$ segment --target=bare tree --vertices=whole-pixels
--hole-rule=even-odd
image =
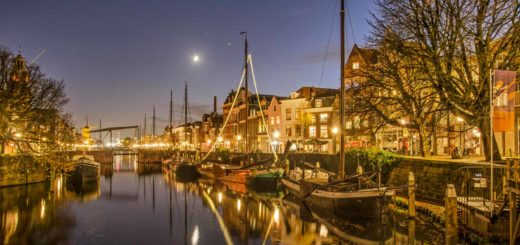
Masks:
[[[25,63],[18,64],[15,62],[20,62],[20,57],[15,57],[13,53],[8,49],[4,47],[0,47],[0,145],[2,148],[0,153],[4,153],[6,143],[15,144],[18,150],[24,154],[32,154],[36,153],[39,155],[56,151],[65,139],[70,139],[72,135],[70,116],[63,113],[63,107],[68,101],[64,89],[64,83],[45,76],[41,71],[38,66],[32,66],[26,67]],[[15,70],[23,66],[23,72],[19,75]]]
[[[518,70],[519,66],[520,44],[520,10],[519,1],[501,0],[378,0],[379,12],[373,15],[372,25],[374,29],[373,35],[377,37],[383,36],[387,33],[395,33],[395,39],[389,39],[394,48],[400,48],[407,50],[401,53],[411,60],[417,61],[422,71],[437,94],[440,103],[451,112],[464,119],[468,124],[477,125],[481,132],[490,132],[489,114],[490,86],[490,73],[492,69]],[[488,133],[482,134],[486,158],[490,157],[490,142],[496,139],[490,139]],[[500,153],[496,147],[493,153],[495,159],[500,159]]]

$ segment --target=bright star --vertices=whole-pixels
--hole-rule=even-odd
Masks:
[[[199,56],[198,55],[194,55],[193,57],[193,61],[196,62],[200,61],[199,60]]]

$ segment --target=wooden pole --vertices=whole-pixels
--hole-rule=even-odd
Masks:
[[[344,75],[345,69],[344,70],[345,61],[345,17],[344,0],[341,0],[341,8],[340,13],[341,25],[340,38],[341,42],[340,47],[340,107],[339,105],[340,113],[340,142],[339,171],[340,179],[343,179],[345,176],[345,148],[344,150],[345,142],[345,82],[344,84],[345,73]]]
[[[455,188],[453,184],[448,184],[446,189],[445,196],[445,216],[446,240],[446,244],[457,244],[457,226],[458,222],[457,220],[458,216],[457,211],[457,197]]]
[[[408,212],[409,218],[413,218],[416,216],[415,197],[415,181],[414,174],[413,172],[409,172],[408,181],[408,208],[409,206]]]

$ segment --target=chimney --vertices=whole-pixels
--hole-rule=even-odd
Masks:
[[[215,115],[217,112],[217,96],[214,96],[214,110],[213,111]]]

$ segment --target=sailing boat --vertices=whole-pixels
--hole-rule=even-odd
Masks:
[[[248,122],[246,117],[245,124],[245,159],[243,159],[243,166],[226,165],[215,163],[209,163],[212,165],[201,165],[198,169],[200,173],[209,177],[217,178],[220,182],[228,182],[241,184],[245,184],[255,189],[270,190],[277,187],[280,179],[283,174],[283,168],[277,167],[271,162],[259,163],[261,162],[253,162],[249,155]],[[250,99],[248,87],[249,64],[248,41],[246,32],[241,32],[241,34],[245,34],[244,59],[244,77],[246,98],[245,99],[245,107],[246,115],[249,115],[250,107]],[[263,109],[259,101],[256,102],[260,105],[261,114]],[[237,92],[236,97],[240,94]],[[222,129],[226,126],[225,124]]]
[[[290,171],[282,180],[282,184],[288,188],[291,192],[302,198],[311,206],[332,211],[333,213],[353,216],[380,217],[385,212],[387,207],[386,198],[395,195],[395,191],[381,186],[380,174],[380,170],[364,173],[359,166],[355,174],[345,177],[345,141],[344,143],[345,130],[340,130],[340,144],[339,177],[334,174],[326,171],[314,165],[312,170],[308,170],[296,168]],[[341,71],[340,88],[340,124],[343,128],[345,124],[345,92],[344,75],[345,53],[345,34],[344,29],[345,19],[344,0],[341,0],[341,9],[340,13],[341,21],[341,52],[340,67]],[[371,180],[377,175],[379,184]],[[330,181],[335,178],[340,180]]]
[[[188,93],[188,86],[186,81],[185,83],[185,88],[184,119],[184,141],[185,139],[184,146],[184,157],[179,159],[177,163],[173,164],[173,169],[175,172],[177,177],[182,181],[188,181],[193,180],[198,177],[197,166],[188,160],[188,143],[187,139],[188,133],[187,126],[188,128],[188,121],[187,117],[188,111],[188,101],[187,97]]]

